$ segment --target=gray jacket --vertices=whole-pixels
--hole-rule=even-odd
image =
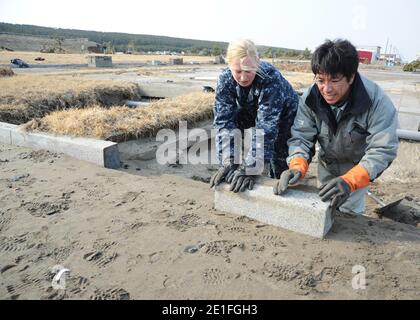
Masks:
[[[296,118],[292,127],[292,137],[288,140],[289,152],[288,162],[298,156],[303,157],[310,162],[315,152],[315,143],[319,142],[320,148],[318,156],[321,165],[328,169],[335,176],[343,175],[355,165],[360,164],[368,171],[371,181],[377,178],[390,165],[397,155],[398,141],[396,130],[398,126],[398,117],[395,107],[389,98],[378,85],[357,73],[345,108],[338,123],[331,108],[322,97],[316,85],[312,86],[301,98]]]

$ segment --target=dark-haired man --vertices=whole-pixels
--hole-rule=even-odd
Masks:
[[[292,130],[292,137],[288,140],[289,150],[288,164],[290,169],[283,172],[280,179],[274,187],[274,194],[282,194],[290,185],[294,185],[305,176],[315,151],[315,143],[319,142],[318,165],[318,177],[321,187],[319,195],[323,201],[331,201],[331,206],[342,212],[356,214],[364,214],[364,198],[368,185],[386,170],[397,155],[398,139],[396,131],[398,123],[396,111],[391,101],[379,86],[358,73],[359,60],[357,50],[349,41],[343,40],[327,41],[317,48],[312,57],[311,65],[315,78],[315,84],[302,96]]]

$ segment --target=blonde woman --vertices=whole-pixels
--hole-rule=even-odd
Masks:
[[[267,62],[260,61],[255,44],[249,40],[238,40],[229,45],[226,59],[229,67],[223,71],[219,77],[216,92],[216,97],[214,111],[214,127],[219,130],[216,139],[216,144],[221,167],[211,179],[210,183],[211,187],[225,181],[231,184],[231,191],[242,192],[248,189],[252,190],[256,176],[248,174],[251,170],[246,170],[251,166],[256,164],[247,156],[242,163],[235,163],[233,137],[230,135],[230,144],[222,143],[222,132],[233,132],[236,128],[242,131],[250,128],[261,129],[264,133],[264,145],[255,142],[255,135],[253,133],[252,152],[255,156],[257,151],[264,155],[264,161],[269,169],[268,173],[271,178],[279,178],[282,171],[288,169],[286,162],[288,148],[287,143],[298,106],[298,97],[290,85],[276,68]],[[262,147],[264,150],[255,150]]]

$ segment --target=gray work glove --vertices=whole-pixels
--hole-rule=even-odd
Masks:
[[[332,180],[322,187],[319,193],[322,201],[325,202],[331,200],[330,207],[335,208],[339,208],[349,197],[351,193],[350,186],[341,178],[339,177]]]
[[[269,176],[273,179],[280,179],[281,173],[286,170],[288,170],[288,167],[286,161],[283,159],[272,159],[270,160],[269,169]]]
[[[239,192],[243,192],[247,189],[252,190],[255,183],[255,176],[247,175],[246,176],[245,169],[242,165],[241,167],[234,172],[231,176],[226,179],[227,182],[231,184],[230,191],[232,191],[235,193]]]
[[[296,170],[292,170],[288,169],[290,170],[283,171],[280,177],[280,180],[276,182],[276,183],[273,188],[273,191],[275,195],[280,195],[284,193],[287,189],[290,186],[294,185],[298,182],[302,175],[300,171]]]
[[[227,182],[227,178],[231,177],[236,169],[237,169],[239,165],[231,163],[227,163],[218,169],[218,171],[211,177],[210,184],[210,188],[211,188],[218,185],[225,180]]]

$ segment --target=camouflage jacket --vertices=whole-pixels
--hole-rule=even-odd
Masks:
[[[216,145],[219,162],[233,161],[234,149],[232,135],[230,139],[230,144],[222,144],[222,135],[220,130],[231,132],[236,129],[242,129],[254,128],[252,138],[252,147],[245,159],[245,164],[252,165],[252,155],[256,155],[256,148],[263,148],[260,154],[264,154],[264,161],[285,161],[288,153],[287,141],[291,136],[290,132],[297,110],[299,99],[296,93],[288,82],[275,67],[266,62],[261,62],[260,67],[261,71],[256,76],[250,88],[241,88],[234,79],[229,68],[225,69],[218,78],[214,111],[214,126],[218,131],[216,137]],[[264,145],[257,143],[255,129],[261,129],[264,134]],[[226,148],[230,148],[230,152],[226,152]]]

